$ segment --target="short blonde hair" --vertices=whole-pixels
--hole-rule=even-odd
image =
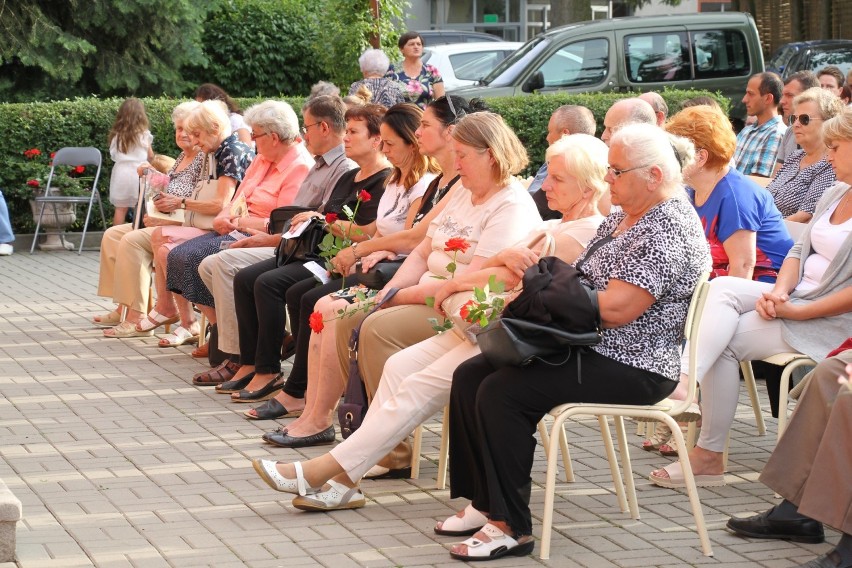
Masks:
[[[607,173],[608,157],[608,148],[604,142],[593,136],[582,133],[578,133],[562,137],[547,148],[546,159],[548,163],[558,159],[562,160],[567,169],[569,174],[576,178],[582,187],[591,189],[594,193],[592,201],[598,201],[603,194],[610,187],[604,179]]]
[[[840,140],[852,140],[852,108],[847,107],[841,113],[825,122],[823,125],[823,135],[826,145],[831,145]]]
[[[812,102],[816,104],[822,119],[827,120],[839,115],[843,111],[844,106],[840,98],[828,91],[819,87],[815,87],[806,90],[793,99],[793,105],[796,106],[804,102]]]
[[[489,112],[479,112],[471,114],[467,114],[459,120],[452,132],[452,136],[456,141],[481,151],[489,150],[495,161],[495,168],[494,175],[500,183],[507,183],[512,176],[520,172],[528,163],[528,156],[524,147],[512,129],[508,126],[500,115]]]
[[[224,102],[217,100],[207,100],[198,104],[197,108],[189,113],[185,120],[185,129],[192,131],[195,130],[201,130],[209,134],[216,134],[224,138],[231,134],[231,130],[230,119],[227,107]]]
[[[186,101],[177,105],[173,110],[171,116],[174,126],[177,127],[177,123],[186,119],[188,115],[199,107],[200,103],[196,101]]]
[[[729,119],[720,108],[707,105],[700,105],[685,108],[673,116],[665,126],[665,130],[669,133],[687,138],[692,141],[696,149],[704,149],[708,152],[707,167],[714,169],[718,169],[728,164],[733,156],[736,149],[736,137]]]

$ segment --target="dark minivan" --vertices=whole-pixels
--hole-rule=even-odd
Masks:
[[[556,28],[534,38],[500,64],[476,86],[452,91],[462,96],[506,96],[558,92],[629,91],[662,90],[665,86],[720,91],[732,100],[732,117],[745,118],[745,110],[740,102],[750,76],[765,69],[755,21],[749,14],[730,12],[620,18],[585,22]]]

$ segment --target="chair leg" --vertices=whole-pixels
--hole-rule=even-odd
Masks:
[[[766,430],[756,386],[756,383],[751,364],[749,361],[742,361],[740,365],[751,402],[754,414],[758,432],[761,436],[766,434]]]
[[[205,331],[207,324],[206,317],[202,311],[199,321],[200,331],[198,345],[199,348],[203,346],[206,342],[206,336]]]
[[[448,405],[443,408],[443,419],[438,469],[436,488],[442,490],[446,488],[448,464],[449,432],[449,407]]]
[[[696,528],[698,533],[702,549],[705,556],[713,556],[713,552],[706,525],[694,476],[692,471],[688,453],[683,435],[678,425],[674,419],[670,417],[666,417],[666,422],[672,430],[674,436],[677,443],[679,461],[680,461],[683,472],[685,485],[696,524]]]
[[[566,482],[573,483],[575,480],[570,454],[569,446],[568,446],[566,433],[563,424],[559,430],[559,442],[561,449]]]
[[[411,469],[410,479],[419,479],[421,457],[423,426],[419,425],[413,432],[412,452],[410,465]]]
[[[632,464],[629,452],[630,448],[628,444],[623,416],[615,416],[614,420],[616,428],[616,433],[622,457],[623,474],[625,483],[626,494],[626,498],[631,518],[639,520],[640,516],[632,468]]]
[[[547,465],[545,491],[545,499],[542,523],[540,558],[544,560],[549,559],[552,534],[553,515],[555,498],[555,488],[557,465],[558,440],[560,431],[564,433],[563,426],[565,417],[557,416],[551,429],[549,439],[549,443],[546,449]]]
[[[619,507],[622,512],[627,512],[628,506],[624,491],[624,484],[619,467],[619,463],[613,445],[607,416],[601,415],[597,417],[604,447],[609,466]]]
[[[42,202],[39,212],[39,216],[37,222],[33,239],[31,246],[30,254],[33,254],[35,248],[38,241],[39,232],[43,217],[44,211],[46,204]]]
[[[648,423],[644,421],[637,421],[637,428],[636,435],[642,437],[646,437],[647,435],[647,425]]]
[[[817,363],[809,359],[799,359],[785,366],[781,377],[779,393],[777,439],[780,439],[786,428],[788,410],[789,388],[791,376],[794,370],[802,366],[812,366]]]

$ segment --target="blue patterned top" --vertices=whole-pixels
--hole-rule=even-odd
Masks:
[[[402,89],[405,102],[413,103],[424,109],[434,98],[434,84],[439,83],[443,83],[443,79],[437,68],[431,65],[425,64],[421,66],[420,73],[414,77],[409,77],[401,67],[398,72],[392,63],[389,69],[385,76],[401,84]]]
[[[235,179],[238,183],[241,182],[245,174],[246,170],[253,160],[255,153],[248,145],[238,139],[236,134],[232,134],[224,139],[220,146],[214,153],[214,157],[216,161],[216,171],[217,177],[229,177]]]

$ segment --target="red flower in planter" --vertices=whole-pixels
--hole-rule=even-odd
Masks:
[[[72,172],[79,175],[79,174],[83,174],[85,171],[85,166],[80,165],[73,168]]]
[[[27,181],[27,185],[31,187],[36,188],[40,187],[40,183],[39,181],[35,179],[30,179],[32,180]]]
[[[323,330],[324,326],[323,317],[320,312],[313,312],[309,317],[309,326],[314,333],[319,333]]]
[[[27,150],[23,153],[26,158],[31,159],[32,159],[40,155],[41,155],[41,151],[36,148],[32,148],[32,149]]]
[[[51,160],[55,157],[56,153],[57,152],[51,152],[49,156]]]

